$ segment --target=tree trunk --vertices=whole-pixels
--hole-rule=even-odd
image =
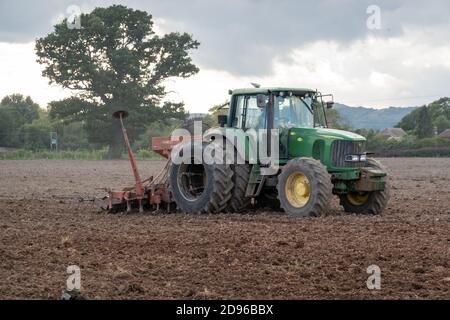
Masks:
[[[108,153],[104,156],[104,160],[120,159],[124,148],[124,143],[122,131],[120,123],[120,121],[114,119],[113,130],[112,135],[112,139],[109,145]]]

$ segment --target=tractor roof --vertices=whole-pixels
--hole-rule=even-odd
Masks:
[[[289,91],[294,93],[295,94],[304,94],[310,92],[316,92],[316,90],[305,88],[299,88],[279,87],[266,87],[262,88],[245,88],[235,89],[231,91],[231,94],[267,94],[267,93],[275,91],[275,92],[280,91]]]

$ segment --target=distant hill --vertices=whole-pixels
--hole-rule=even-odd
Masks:
[[[414,110],[417,107],[390,107],[382,109],[378,109],[362,107],[350,107],[343,104],[335,103],[333,108],[338,111],[343,122],[349,125],[354,129],[364,128],[382,130],[386,128],[390,128],[397,124],[404,116]]]

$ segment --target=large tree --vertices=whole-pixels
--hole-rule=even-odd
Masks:
[[[78,92],[78,97],[51,104],[51,114],[76,121],[83,120],[91,142],[109,144],[108,157],[113,158],[119,157],[123,146],[119,122],[111,117],[113,110],[128,109],[130,116],[126,119],[131,141],[145,130],[145,125],[152,121],[157,121],[164,118],[184,115],[183,104],[161,103],[165,95],[164,80],[173,77],[188,77],[198,72],[189,55],[189,50],[196,49],[199,44],[189,34],[176,32],[158,36],[153,30],[152,16],[146,12],[132,9],[119,5],[104,8],[96,8],[90,13],[81,15],[81,28],[69,28],[66,20],[54,26],[54,32],[36,41],[36,50],[39,62],[45,66],[43,75],[49,78],[51,83],[57,83],[64,87]]]

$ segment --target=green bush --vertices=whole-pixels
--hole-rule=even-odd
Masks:
[[[50,122],[45,118],[41,119],[35,120],[30,124],[26,124],[23,126],[24,144],[24,148],[32,150],[38,150],[48,148],[50,147],[50,133],[52,129]]]
[[[435,137],[431,138],[427,138],[419,140],[418,139],[414,145],[415,148],[422,148],[433,147],[437,148],[442,147],[450,147],[450,139],[442,138],[438,137]]]
[[[67,160],[102,160],[107,153],[107,148],[99,150],[57,150],[59,151],[51,150],[36,150],[18,149],[4,152],[0,152],[0,160],[27,160],[44,159]],[[164,158],[152,151],[144,149],[141,149],[135,152],[135,157],[140,160],[161,160]],[[124,154],[122,158],[127,160],[128,155]]]
[[[58,151],[50,150],[38,150],[34,151],[21,149],[10,151],[0,153],[0,160],[33,160],[38,159],[79,160],[100,160],[106,155],[107,151],[106,149],[98,150],[62,150]]]
[[[53,124],[54,128],[58,135],[58,145],[59,149],[66,149],[70,150],[83,149],[87,149],[96,148],[96,146],[89,144],[86,131],[83,127],[83,124],[80,122],[76,122],[65,124],[59,121],[55,120]]]
[[[161,156],[150,150],[144,149],[139,149],[136,153],[136,158],[139,159],[146,159],[155,160],[159,160],[163,159]]]
[[[425,148],[414,149],[380,150],[377,154],[378,156],[389,157],[450,157],[450,147],[438,147],[440,148],[432,147],[427,147]]]

